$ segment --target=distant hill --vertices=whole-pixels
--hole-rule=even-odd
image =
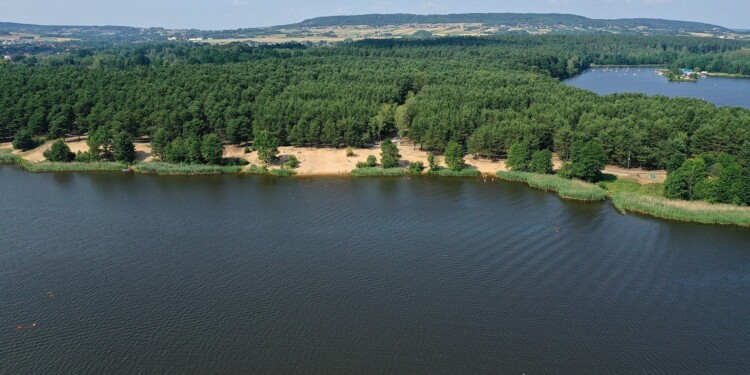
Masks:
[[[15,33],[35,35],[42,38],[68,38],[95,41],[98,40],[144,41],[160,39],[163,29],[159,28],[150,28],[146,29],[124,26],[87,26],[65,25],[38,25],[7,22],[0,22],[0,33],[5,34],[12,32]]]
[[[123,42],[129,43],[167,40],[200,41],[215,39],[224,41],[249,40],[261,43],[280,43],[292,41],[319,42],[335,42],[349,40],[395,38],[421,38],[470,35],[475,36],[529,34],[615,34],[638,35],[697,35],[709,37],[737,38],[750,38],[748,34],[730,30],[724,27],[705,23],[654,19],[592,19],[582,16],[566,14],[504,13],[469,13],[463,14],[429,15],[401,14],[375,14],[319,17],[306,20],[296,24],[257,28],[212,31],[188,29],[143,28],[123,26],[85,26],[39,25],[5,22],[0,22],[0,45],[11,46],[2,49],[4,53],[28,51],[24,44],[54,43],[71,40],[77,43],[89,42],[101,44]],[[416,34],[413,25],[420,25]],[[363,25],[373,30],[361,30]]]
[[[377,27],[408,24],[467,23],[479,23],[487,25],[503,25],[552,26],[556,25],[585,28],[620,28],[629,29],[641,27],[660,30],[670,30],[676,32],[695,32],[716,31],[729,32],[729,29],[719,26],[705,23],[642,18],[638,19],[592,19],[581,16],[565,14],[509,13],[467,13],[465,14],[430,15],[400,14],[374,14],[343,16],[332,16],[313,18],[288,26],[303,27],[322,27],[356,25],[363,25]]]

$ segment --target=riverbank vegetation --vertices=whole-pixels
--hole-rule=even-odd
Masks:
[[[23,160],[17,164],[29,172],[37,173],[50,172],[69,172],[92,171],[120,171],[128,167],[126,164],[117,162],[88,162],[84,163],[80,162],[48,162],[32,163]]]
[[[239,173],[244,168],[240,166],[224,166],[216,165],[194,164],[176,164],[161,162],[145,162],[133,165],[133,170],[137,172],[149,174],[174,175],[195,175],[218,174],[228,174]]]
[[[724,204],[713,204],[706,202],[675,200],[657,196],[629,193],[620,193],[613,196],[613,203],[620,211],[629,211],[672,220],[694,222],[708,224],[728,224],[744,226],[750,226],[750,208]]]
[[[526,172],[500,171],[495,175],[501,179],[527,183],[529,186],[543,190],[557,192],[560,197],[567,199],[587,201],[600,201],[606,199],[607,195],[607,191],[594,184],[579,180],[569,179],[554,175],[537,174]]]
[[[402,176],[407,172],[402,168],[394,168],[372,167],[356,168],[350,173],[354,176],[361,177],[385,177],[398,176]]]

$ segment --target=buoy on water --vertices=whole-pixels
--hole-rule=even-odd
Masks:
[[[24,327],[23,325],[19,325],[15,328],[19,331],[21,331],[25,328]]]

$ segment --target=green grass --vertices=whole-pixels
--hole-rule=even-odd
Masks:
[[[13,165],[19,164],[21,159],[16,155],[14,155],[8,151],[2,150],[4,151],[0,151],[0,164]]]
[[[264,166],[260,166],[253,164],[254,165],[250,165],[250,167],[244,170],[245,173],[250,174],[254,174],[265,175],[269,173],[268,167]]]
[[[280,169],[273,169],[269,170],[268,174],[271,175],[282,177],[287,177],[296,175],[297,173],[295,170],[291,169],[282,168]]]
[[[401,176],[405,175],[406,171],[402,168],[392,168],[370,167],[365,168],[357,168],[350,173],[354,176],[362,177],[373,176]]]
[[[481,172],[475,169],[468,169],[468,168],[457,171],[446,168],[442,168],[435,170],[431,170],[427,173],[434,176],[455,177],[473,177],[480,176]]]
[[[567,199],[587,201],[600,201],[606,199],[607,195],[607,191],[596,185],[582,181],[565,179],[554,175],[546,175],[523,172],[505,172],[501,171],[496,174],[498,178],[506,180],[524,182],[528,184],[529,186],[547,191],[552,191],[557,192],[560,197]]]
[[[83,163],[77,162],[66,163],[56,162],[49,162],[31,163],[22,159],[18,164],[24,169],[29,172],[35,173],[50,172],[62,172],[85,171],[120,171],[123,169],[127,168],[127,164],[104,162]]]
[[[750,226],[750,208],[732,205],[720,204],[711,204],[706,202],[675,200],[664,198],[664,191],[663,184],[646,184],[642,185],[635,181],[626,179],[620,179],[611,175],[605,175],[605,181],[598,184],[608,190],[615,206],[622,212],[634,212],[666,219],[711,224],[730,224],[744,226]]]
[[[673,200],[662,197],[630,193],[621,193],[614,196],[613,203],[620,211],[625,212],[629,211],[666,219],[711,224],[721,224],[745,226],[750,226],[750,207],[745,207],[723,204],[711,204],[706,202],[694,201]]]
[[[276,169],[269,169],[265,166],[259,166],[253,164],[248,168],[244,170],[244,173],[250,174],[263,175],[268,175],[282,177],[289,177],[297,174],[296,170],[284,168]]]
[[[159,162],[147,162],[134,165],[134,170],[141,173],[171,175],[198,175],[221,174],[231,174],[240,172],[243,168],[240,166],[224,166],[210,165],[188,164],[174,164]]]

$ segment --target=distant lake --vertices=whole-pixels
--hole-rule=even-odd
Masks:
[[[656,74],[657,68],[634,68],[598,68],[590,69],[575,77],[564,81],[568,85],[592,91],[603,95],[617,93],[641,93],[649,95],[662,95],[670,97],[688,97],[702,99],[720,106],[733,106],[750,108],[750,79],[745,79],[710,77],[702,78],[695,82],[669,82],[666,77]]]
[[[646,374],[750,374],[750,229],[681,223],[619,213],[609,202],[571,202],[518,183],[442,178],[271,178],[248,176],[165,177],[116,173],[70,173],[32,174],[13,167],[0,167],[0,374]]]

